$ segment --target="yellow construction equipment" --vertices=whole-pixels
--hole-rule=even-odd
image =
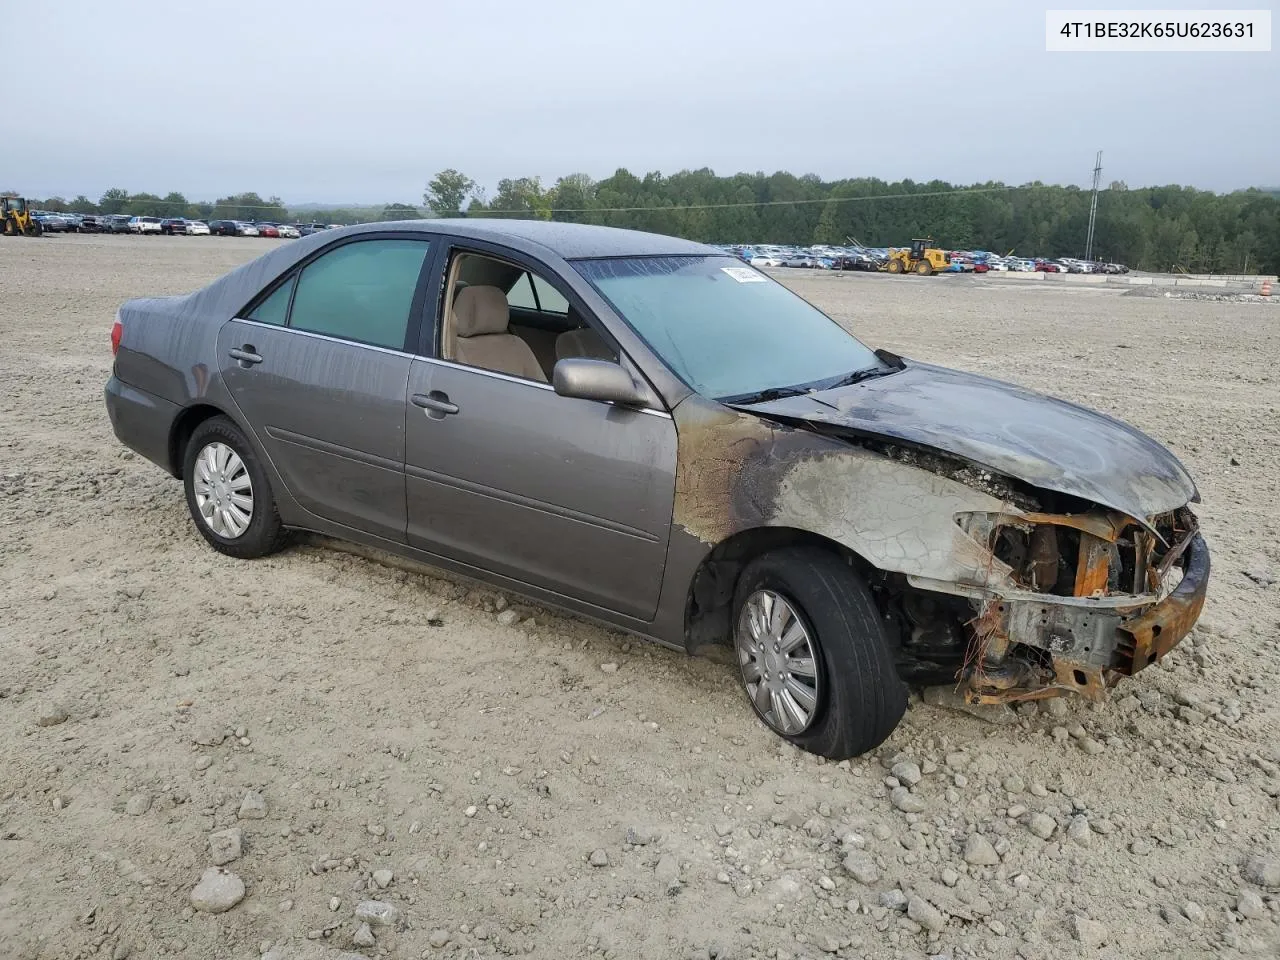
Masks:
[[[890,250],[884,269],[891,273],[899,274],[913,272],[920,275],[928,275],[945,270],[950,265],[950,257],[947,252],[932,246],[932,238],[912,239],[910,248],[895,248]]]
[[[21,235],[32,236],[40,236],[43,231],[40,222],[33,217],[28,201],[21,197],[5,196],[0,198],[0,234],[7,236]]]

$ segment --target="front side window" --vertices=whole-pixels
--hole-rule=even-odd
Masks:
[[[398,350],[404,349],[412,302],[429,245],[426,241],[414,239],[376,239],[345,244],[325,254],[305,267],[299,276],[289,317],[289,326],[302,330]]]
[[[722,256],[674,256],[576,261],[574,266],[685,383],[706,397],[725,399],[743,397],[772,388],[828,385],[851,373],[885,366],[870,349],[821,312],[774,280],[733,258]]]

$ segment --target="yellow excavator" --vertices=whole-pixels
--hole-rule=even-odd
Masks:
[[[40,236],[43,231],[41,224],[32,214],[28,201],[23,198],[11,196],[0,197],[0,234],[7,236],[23,235],[28,236]]]
[[[946,270],[950,263],[950,255],[945,251],[932,246],[933,242],[932,238],[912,239],[910,248],[894,248],[890,250],[883,269],[893,274],[912,273],[927,275]]]

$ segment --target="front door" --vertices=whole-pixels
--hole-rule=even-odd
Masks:
[[[632,617],[651,619],[657,607],[673,506],[676,441],[675,425],[667,413],[642,411],[557,395],[549,385],[444,361],[415,359],[409,372],[406,459],[409,544]]]

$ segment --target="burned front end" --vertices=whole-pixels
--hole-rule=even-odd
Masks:
[[[952,590],[968,599],[974,614],[969,624],[967,655],[959,677],[971,702],[994,702],[1038,698],[1069,690],[1099,700],[1118,677],[1131,675],[1157,661],[1190,632],[1203,607],[1209,575],[1209,553],[1193,513],[1187,507],[1140,520],[1115,512],[1050,513],[1018,510],[960,514],[955,520],[966,535],[990,552],[988,585],[977,589],[954,584]]]
[[[726,635],[723,616],[745,534],[773,529],[779,536],[814,535],[843,549],[850,565],[864,577],[877,601],[901,677],[924,684],[954,682],[973,703],[1009,702],[1074,692],[1099,700],[1116,681],[1158,660],[1191,631],[1204,605],[1210,558],[1191,505],[1199,499],[1194,483],[1174,455],[1155,441],[1111,418],[968,375],[909,366],[893,394],[849,398],[842,394],[791,398],[734,411],[686,402],[679,410],[680,447],[674,518],[678,527],[712,549],[693,590],[688,635],[694,639]],[[977,389],[991,394],[980,405],[969,394]],[[888,376],[872,386],[887,391]]]

